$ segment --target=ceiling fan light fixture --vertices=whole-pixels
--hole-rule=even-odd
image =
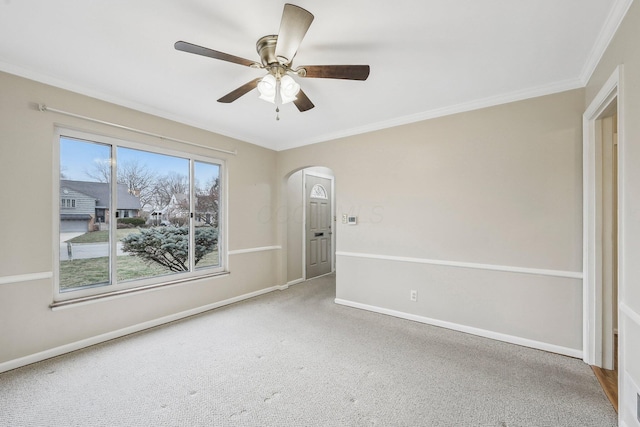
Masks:
[[[278,78],[271,74],[268,74],[259,81],[257,85],[257,88],[260,94],[259,98],[271,103],[275,104],[279,92],[279,101],[284,104],[297,100],[296,96],[300,90],[300,86],[291,76],[285,75],[280,78]]]
[[[260,94],[259,98],[264,100],[275,104],[277,80],[272,74],[268,74],[258,83],[257,88]]]
[[[278,34],[265,35],[256,42],[256,49],[260,59],[260,63],[236,56],[183,41],[177,41],[174,45],[176,50],[199,55],[267,71],[267,76],[255,78],[220,98],[216,101],[223,103],[230,103],[257,88],[259,93],[259,98],[276,105],[276,113],[280,104],[293,102],[298,110],[302,112],[312,109],[314,105],[299,85],[288,73],[303,78],[315,78],[357,80],[367,80],[370,70],[369,65],[314,65],[292,68],[292,61],[296,54],[298,49],[314,18],[313,14],[298,6],[287,3],[284,7]]]
[[[285,103],[291,102],[297,99],[296,95],[297,95],[300,90],[300,86],[291,76],[285,75],[280,80],[280,93],[282,104],[287,104]]]

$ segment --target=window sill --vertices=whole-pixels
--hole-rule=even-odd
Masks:
[[[102,294],[52,302],[49,307],[54,311],[60,310],[101,301],[109,300],[133,294],[137,294],[156,290],[161,288],[177,286],[178,285],[210,278],[222,278],[230,275],[229,271],[220,272],[203,275],[155,284],[103,293]]]

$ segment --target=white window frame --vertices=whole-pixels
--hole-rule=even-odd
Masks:
[[[74,208],[76,208],[76,199],[74,198],[66,197],[62,197],[61,200],[61,208],[69,209]]]
[[[71,291],[60,291],[60,214],[63,208],[56,202],[53,211],[53,229],[54,287],[52,308],[75,302],[85,302],[94,298],[103,298],[111,295],[118,296],[128,292],[136,292],[171,285],[175,285],[207,277],[221,276],[228,274],[227,204],[227,172],[225,160],[196,154],[186,151],[179,151],[109,136],[56,126],[53,153],[54,164],[53,188],[54,200],[60,200],[60,138],[64,137],[109,145],[111,150],[111,176],[116,177],[117,147],[127,148],[187,159],[189,163],[190,212],[195,212],[195,188],[194,167],[195,161],[218,165],[220,169],[220,206],[218,214],[218,246],[219,266],[215,267],[196,269],[194,264],[195,230],[193,217],[189,221],[189,259],[190,271],[161,276],[118,282],[116,268],[113,262],[117,255],[117,245],[111,245],[110,254],[111,284],[76,289]],[[117,224],[116,211],[113,207],[117,206],[117,179],[111,179],[111,193],[113,198],[109,212],[109,223]],[[113,230],[110,239],[114,238],[117,227],[109,227]]]

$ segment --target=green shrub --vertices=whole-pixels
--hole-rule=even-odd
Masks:
[[[128,217],[124,218],[118,218],[117,220],[118,224],[129,224],[135,227],[144,225],[146,222],[144,218],[136,217]]]
[[[188,227],[156,227],[140,230],[140,233],[130,234],[122,239],[123,251],[128,252],[149,262],[154,262],[162,265],[175,272],[188,271]],[[212,228],[195,228],[195,265],[207,254],[217,249],[218,235],[217,230]]]

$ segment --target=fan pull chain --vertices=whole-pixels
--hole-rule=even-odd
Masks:
[[[280,121],[279,112],[279,105],[281,98],[280,92],[281,88],[280,76],[277,76],[276,83],[276,94],[275,98],[276,110],[276,121]]]

